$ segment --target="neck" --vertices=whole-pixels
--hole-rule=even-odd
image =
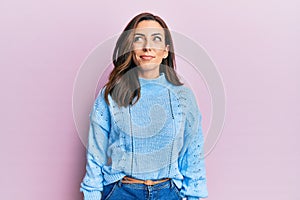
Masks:
[[[138,76],[145,79],[154,79],[159,77],[160,75],[159,71],[144,71],[140,70],[138,73]]]

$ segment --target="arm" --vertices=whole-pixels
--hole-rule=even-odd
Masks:
[[[85,200],[101,200],[101,192],[103,189],[103,181],[102,166],[106,163],[107,159],[106,153],[108,136],[110,129],[110,119],[109,110],[107,105],[104,99],[104,90],[102,90],[99,95],[95,101],[93,108],[90,114],[90,122],[87,148],[86,155],[87,156],[86,171],[85,177],[81,183],[80,191],[83,192]]]
[[[200,198],[204,198],[208,197],[208,194],[206,180],[206,175],[203,145],[204,147],[204,141],[201,123],[202,119],[202,116],[198,108],[194,95],[190,93],[187,115],[187,118],[185,126],[185,130],[184,134],[185,142],[183,150],[179,159],[180,161],[179,165],[180,165],[181,174],[184,176],[183,185],[181,191],[182,196],[187,197],[187,200],[197,200]]]

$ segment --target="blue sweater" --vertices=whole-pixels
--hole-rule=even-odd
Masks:
[[[87,150],[87,156],[86,173],[81,184],[80,191],[84,193],[84,200],[100,200],[103,186],[122,179],[125,175],[144,180],[151,179],[172,178],[175,183],[180,190],[182,197],[187,197],[188,200],[194,200],[208,196],[205,165],[203,155],[203,146],[204,142],[201,124],[201,114],[198,108],[195,97],[191,90],[185,86],[176,86],[168,82],[164,73],[160,73],[160,77],[153,79],[146,79],[139,77],[141,89],[141,96],[139,100],[136,104],[125,107],[119,107],[109,94],[110,106],[104,100],[104,88],[99,92],[89,116],[90,120],[89,136]]]

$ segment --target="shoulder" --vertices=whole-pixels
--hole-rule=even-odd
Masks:
[[[196,98],[192,89],[184,85],[180,85],[182,86],[175,86],[174,85],[173,90],[176,95],[179,101],[180,100],[186,102],[186,104],[197,104],[197,102]]]
[[[104,87],[100,89],[96,97],[95,102],[100,102],[104,101],[105,97],[104,99],[105,95],[105,87]]]
[[[104,96],[105,92],[105,88],[101,88],[97,95],[96,99],[95,99],[91,110],[89,115],[91,120],[94,121],[98,121],[96,122],[104,121],[102,120],[108,121],[110,113],[109,109],[109,105],[106,102]]]
[[[106,90],[105,86],[101,88],[98,93],[95,100],[94,101],[94,106],[93,104],[94,109],[99,110],[107,109],[109,106],[105,100],[105,88]]]
[[[180,86],[178,86],[174,88],[174,92],[176,95],[176,97],[182,111],[186,113],[187,117],[187,119],[191,120],[193,117],[193,119],[200,115],[201,115],[197,100],[195,95],[192,89],[184,85]]]

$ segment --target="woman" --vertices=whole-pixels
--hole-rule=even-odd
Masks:
[[[86,174],[81,184],[80,190],[84,193],[84,200],[98,200],[102,199],[119,200],[137,200],[141,199],[174,200],[185,198],[189,200],[194,200],[207,197],[206,174],[203,156],[203,139],[201,123],[201,114],[197,106],[196,100],[191,90],[181,83],[175,71],[175,59],[173,43],[169,29],[161,18],[150,13],[141,13],[132,19],[123,31],[116,44],[113,55],[114,68],[110,74],[109,80],[100,92],[96,99],[90,115],[90,124],[87,157]]]

